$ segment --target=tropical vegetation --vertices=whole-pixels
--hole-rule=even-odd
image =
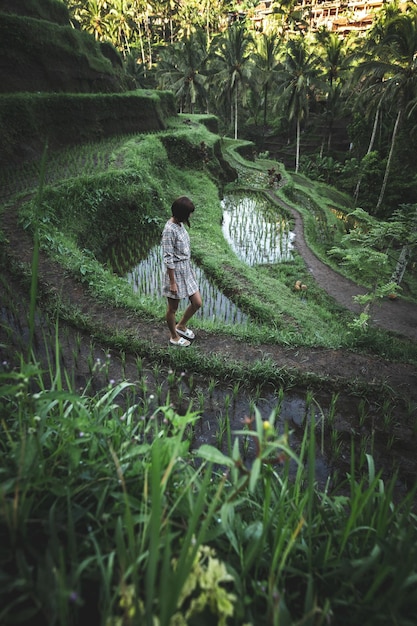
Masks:
[[[39,245],[61,268],[87,285],[92,300],[140,314],[150,322],[163,323],[164,309],[145,297],[134,296],[125,281],[115,276],[105,265],[106,249],[117,229],[137,237],[144,227],[151,232],[161,226],[168,199],[186,187],[206,210],[197,215],[192,229],[194,251],[207,272],[224,289],[250,283],[256,297],[238,300],[258,323],[246,328],[209,323],[203,319],[195,322],[199,328],[252,341],[298,342],[296,328],[303,323],[306,341],[380,352],[393,358],[416,359],[413,344],[395,341],[385,333],[368,332],[344,324],[320,291],[310,283],[309,306],[293,290],[294,274],[305,271],[299,262],[253,271],[234,257],[221,237],[218,190],[206,162],[192,158],[203,139],[211,161],[216,138],[193,118],[193,129],[185,140],[182,122],[189,115],[172,121],[172,130],[158,134],[122,138],[50,156],[49,172],[56,172],[57,180],[45,185],[20,210],[22,222],[35,233],[28,340],[15,361],[2,363],[0,400],[2,405],[1,623],[80,624],[88,618],[107,625],[152,624],[411,624],[415,610],[415,485],[399,495],[397,473],[384,478],[371,453],[374,439],[357,436],[372,419],[365,408],[352,435],[347,473],[331,473],[323,486],[316,473],[317,455],[328,437],[335,463],[344,450],[334,422],[337,393],[331,411],[316,422],[315,402],[311,399],[303,419],[300,449],[294,450],[290,428],[282,428],[280,403],[295,379],[262,360],[237,370],[236,364],[205,358],[194,351],[174,355],[167,368],[167,351],[107,329],[105,339],[109,352],[104,358],[96,356],[101,330],[69,304],[64,293],[50,309],[88,332],[92,339],[87,357],[90,375],[82,380],[75,374],[85,354],[82,335],[71,346],[72,355],[64,355],[59,320],[49,332],[43,320],[40,330],[36,300]],[[232,430],[228,418],[232,390],[221,405],[216,443],[198,445],[205,414],[215,389],[224,383],[233,389],[233,397],[252,386],[251,410],[238,429]],[[237,189],[243,185],[259,191],[269,184],[268,161],[251,165],[234,150],[240,142],[225,142],[225,152],[240,172]],[[112,350],[133,351],[136,354],[135,377],[112,377]],[[390,389],[378,389],[389,442],[400,398],[392,398]],[[257,406],[267,381],[277,389],[275,410],[263,416]],[[318,184],[303,203],[316,209],[308,229],[316,228],[325,190]],[[323,255],[332,241],[324,221],[311,239]],[[279,305],[291,311],[293,324],[280,325]],[[288,198],[300,196],[309,188],[288,183]],[[369,405],[368,391],[353,384],[353,392],[363,397],[364,407]],[[407,420],[415,433],[415,407],[410,406]],[[190,380],[201,374],[202,384],[197,395]],[[279,302],[270,287],[280,281]],[[189,155],[179,168],[175,154]],[[182,151],[164,149],[181,141]],[[74,367],[64,365],[71,357]]]
[[[100,42],[112,42],[146,103],[153,98],[148,88],[172,90],[180,114],[164,121],[164,130],[120,136],[58,152],[0,171],[0,182],[9,199],[0,209],[7,216],[18,205],[19,226],[33,237],[31,264],[14,260],[1,230],[0,260],[12,283],[2,280],[1,336],[0,393],[0,623],[123,626],[233,625],[280,626],[323,625],[412,626],[417,610],[417,530],[415,477],[405,482],[400,466],[380,467],[374,458],[376,428],[383,431],[387,457],[394,446],[399,414],[413,446],[417,432],[416,406],[388,386],[347,381],[348,390],[312,375],[302,378],[271,363],[265,355],[251,363],[233,363],[215,355],[203,356],[194,348],[173,355],[132,331],[132,320],[164,324],[164,307],[148,297],[132,293],[132,287],[110,265],[108,253],[118,237],[156,240],[171,200],[186,188],[203,211],[196,211],[191,234],[195,259],[218,288],[227,293],[252,321],[251,328],[195,318],[196,330],[256,345],[342,349],[416,365],[416,343],[366,325],[369,306],[391,293],[416,301],[415,259],[417,239],[416,168],[411,144],[417,113],[415,64],[416,8],[409,2],[405,11],[390,2],[365,37],[342,40],[324,30],[313,33],[294,2],[277,3],[263,33],[252,26],[253,5],[228,6],[218,1],[150,4],[127,0],[67,1],[73,20]],[[233,255],[222,234],[219,191],[275,196],[271,211],[275,220],[282,219],[277,206],[296,207],[304,219],[306,239],[317,255],[369,289],[360,320],[338,307],[311,279],[298,254],[289,262],[250,267]],[[101,303],[129,319],[130,326],[121,330],[98,324],[92,312],[75,308],[70,295],[38,283],[41,255],[88,294],[92,305]],[[284,394],[297,383],[308,389],[300,422],[301,441],[295,450],[290,426],[281,420]],[[358,415],[350,415],[350,430],[343,442],[336,423],[338,396],[343,391],[357,398]],[[215,441],[201,444],[205,412],[221,386]],[[271,135],[290,143],[291,165],[287,168],[266,152]],[[250,394],[249,411],[233,431],[228,412],[243,390]],[[323,482],[318,470],[325,447],[334,467],[343,460],[344,472],[330,471]],[[345,119],[352,147],[343,153],[337,149],[336,128]],[[273,390],[276,406],[265,416],[259,408],[268,384]],[[333,386],[329,411],[322,411],[314,391]],[[316,141],[313,151],[302,141],[309,131]],[[220,119],[220,135],[210,131],[215,114]],[[21,283],[30,297],[19,302]],[[293,289],[301,276],[306,292]]]
[[[255,6],[249,2],[242,4],[208,2],[200,7],[191,1],[178,4],[142,4],[131,0],[78,2],[67,0],[73,21],[102,41],[110,41],[122,53],[127,71],[133,72],[138,87],[171,89],[176,95],[178,111],[194,113],[212,112],[221,118],[225,134],[255,139],[259,150],[264,150],[266,136],[276,136],[293,144],[293,167],[311,175],[331,177],[333,183],[355,196],[356,205],[375,215],[388,217],[403,204],[413,204],[417,187],[414,157],[408,139],[415,132],[417,108],[416,68],[417,22],[415,5],[410,1],[401,6],[394,2],[383,6],[375,16],[372,28],[365,33],[351,33],[343,38],[323,27],[314,30],[308,20],[307,8],[296,3],[273,3],[274,10],[263,18],[260,27]],[[343,125],[351,147],[341,152],[335,140],[335,131]],[[316,147],[303,153],[301,137],[309,134]]]

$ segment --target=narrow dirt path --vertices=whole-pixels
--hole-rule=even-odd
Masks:
[[[360,313],[361,308],[352,298],[357,295],[365,294],[367,290],[340,274],[324,263],[313,253],[306,243],[304,236],[304,228],[302,215],[270,190],[268,193],[272,200],[290,212],[294,219],[295,247],[304,260],[307,268],[316,282],[335,300],[342,306],[356,314]],[[417,341],[417,305],[402,299],[400,297],[395,300],[383,299],[371,309],[371,322],[369,323]]]

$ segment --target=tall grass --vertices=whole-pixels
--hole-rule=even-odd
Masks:
[[[315,473],[316,427],[313,415],[306,427],[299,455],[288,447],[288,432],[278,432],[278,410],[264,420],[257,408],[242,431],[225,433],[226,453],[206,444],[191,452],[187,429],[202,418],[190,409],[180,416],[170,404],[159,406],[144,415],[141,405],[122,397],[133,383],[108,384],[92,395],[65,390],[68,380],[58,371],[48,373],[49,386],[45,386],[43,372],[23,360],[19,369],[0,373],[0,394],[2,409],[0,526],[2,539],[0,557],[2,575],[0,620],[2,624],[41,622],[60,624],[82,623],[88,614],[98,624],[237,624],[412,624],[417,606],[417,520],[414,510],[415,488],[400,502],[395,498],[395,476],[385,484],[375,471],[372,457],[367,455],[368,471],[365,477],[357,478],[354,451],[343,489],[335,493],[318,488]],[[245,461],[239,442],[241,435],[252,438],[255,454]]]

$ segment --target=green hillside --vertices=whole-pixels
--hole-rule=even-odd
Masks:
[[[70,26],[68,10],[60,0],[26,0],[17,4],[9,0],[0,0],[0,165],[8,165],[30,158],[38,158],[47,140],[52,149],[124,133],[162,130],[165,126],[165,118],[176,114],[175,103],[171,93],[148,91],[131,91],[117,51],[107,44],[103,47],[88,34]]]

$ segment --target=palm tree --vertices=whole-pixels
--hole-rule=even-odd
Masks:
[[[111,31],[112,41],[115,46],[122,54],[125,60],[128,54],[130,54],[130,40],[132,32],[131,26],[134,22],[135,13],[130,4],[125,1],[127,0],[112,0],[112,8],[110,9],[109,16],[111,27]]]
[[[268,35],[264,33],[255,40],[256,48],[256,52],[254,56],[254,62],[257,70],[256,74],[259,81],[263,95],[263,137],[264,139],[267,123],[268,98],[279,68],[279,60],[280,42],[275,35]]]
[[[82,29],[93,35],[97,41],[102,41],[107,38],[109,31],[109,26],[107,6],[106,0],[87,0],[85,3],[74,6],[74,17],[79,22]]]
[[[137,33],[135,40],[135,44],[138,40],[140,46],[142,63],[144,69],[144,73],[146,76],[146,65],[149,70],[152,68],[152,47],[149,10],[150,10],[150,6],[146,0],[137,0],[133,6],[134,12],[133,19],[135,26],[135,33]],[[144,37],[145,35],[147,46],[147,54],[145,53]]]
[[[239,98],[241,95],[243,104],[245,103],[245,89],[248,83],[250,76],[250,48],[252,44],[252,38],[248,33],[244,24],[238,23],[234,23],[224,34],[212,42],[213,51],[213,72],[212,79],[214,86],[218,89],[220,94],[226,98],[230,105],[231,126],[234,127],[234,136],[237,140],[238,132],[238,114]]]
[[[322,30],[319,34],[318,39],[324,52],[320,56],[322,63],[324,78],[326,82],[326,92],[325,111],[327,131],[327,148],[330,150],[334,121],[340,110],[342,104],[343,106],[342,94],[345,76],[350,66],[349,60],[346,54],[346,39],[340,39],[336,33]]]
[[[134,39],[132,43],[139,43],[142,70],[145,75],[146,62],[146,58],[144,42],[143,25],[147,23],[146,6],[141,6],[140,2],[136,2],[133,8],[132,20],[134,25],[133,34]],[[133,61],[135,57],[130,54],[127,58],[127,63],[132,66],[133,74],[136,74],[136,69],[132,63],[137,63],[137,60]]]
[[[366,154],[368,156],[372,152],[375,140],[379,122],[381,111],[381,102],[379,101],[375,112],[372,130]],[[354,193],[354,200],[355,204],[357,204],[360,188],[364,174],[363,167],[359,173],[357,182]]]
[[[158,2],[152,3],[154,13],[162,18],[163,30],[163,37],[164,41],[173,44],[175,40],[175,36],[177,32],[177,28],[178,22],[177,17],[180,3],[179,0],[159,0]],[[169,25],[168,33],[166,32],[165,25]]]
[[[370,98],[377,97],[380,104],[384,104],[395,113],[395,117],[382,185],[376,207],[376,212],[380,209],[385,193],[396,144],[396,140],[404,119],[406,110],[417,94],[417,10],[415,9],[407,13],[396,16],[386,24],[385,32],[376,48],[376,52],[379,58],[363,61],[358,67],[358,74],[372,83],[370,87],[366,87],[365,95],[368,94]]]
[[[380,97],[380,88],[375,86],[383,80],[383,74],[372,74],[364,77],[362,69],[365,61],[376,58],[376,50],[380,47],[382,39],[386,36],[386,26],[391,19],[399,14],[397,3],[393,2],[385,5],[378,15],[377,19],[367,35],[364,45],[359,47],[359,50],[353,53],[352,60],[356,67],[350,77],[350,86],[355,101],[354,106],[358,107],[362,118],[363,116],[367,121],[373,119],[372,125],[372,129],[367,149],[366,156],[369,156],[373,150],[378,128],[380,124],[383,111],[382,104]],[[361,167],[359,173],[357,182],[354,193],[354,201],[357,205],[361,185],[364,174],[363,166]],[[355,87],[355,82],[359,84]]]
[[[198,0],[186,0],[188,1],[179,3],[177,17],[179,25],[179,35],[189,37],[196,26],[202,26],[201,21],[203,8]]]
[[[304,38],[300,36],[289,40],[286,55],[277,77],[278,87],[277,93],[279,98],[275,106],[287,107],[289,121],[295,121],[296,127],[296,146],[295,171],[298,172],[299,168],[301,124],[308,118],[310,103],[314,98],[314,87],[319,78],[318,59],[314,52],[309,52]]]
[[[180,113],[187,109],[192,114],[196,105],[200,103],[202,107],[206,106],[207,95],[206,88],[206,67],[207,57],[205,32],[201,29],[184,38],[181,42],[169,46],[161,51],[161,58],[157,72],[160,87],[174,91],[179,104]]]

